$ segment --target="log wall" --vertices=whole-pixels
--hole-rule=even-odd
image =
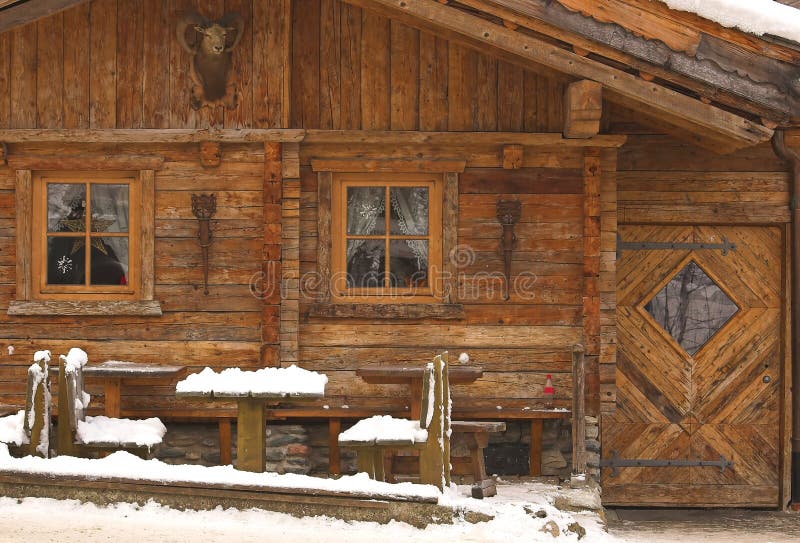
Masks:
[[[473,363],[483,366],[485,376],[473,384],[453,386],[454,404],[495,409],[502,418],[502,408],[540,407],[546,373],[552,373],[558,406],[568,407],[571,390],[571,345],[585,341],[584,266],[584,201],[583,150],[526,149],[526,156],[547,158],[551,165],[510,170],[474,164],[481,159],[469,161],[467,169],[459,176],[458,250],[455,256],[457,283],[456,301],[464,305],[464,320],[320,318],[307,316],[309,308],[317,299],[317,174],[308,167],[309,157],[346,150],[305,146],[301,150],[300,272],[301,284],[299,359],[304,366],[326,372],[330,378],[325,403],[401,407],[407,403],[408,392],[399,385],[368,385],[356,377],[356,368],[369,364],[385,365],[420,364],[445,348],[450,351],[453,364],[461,352],[468,352]],[[497,199],[520,199],[523,213],[515,229],[518,243],[513,254],[511,299],[507,302],[502,299],[502,258],[498,252],[501,229],[496,217]],[[597,377],[596,371],[599,337],[594,337],[592,390],[596,412]],[[389,158],[394,152],[387,148],[382,151]],[[368,157],[380,151],[365,149]]]
[[[155,298],[161,302],[163,317],[111,317],[7,316],[8,302],[15,297],[15,246],[14,171],[0,166],[0,365],[0,395],[5,403],[24,405],[25,372],[35,350],[48,349],[55,355],[66,353],[71,346],[85,349],[93,362],[113,359],[186,365],[193,372],[206,366],[255,368],[278,362],[277,300],[263,300],[251,292],[251,285],[260,287],[261,256],[270,257],[265,250],[265,231],[279,232],[280,205],[263,205],[265,169],[263,145],[226,145],[223,160],[218,169],[208,170],[200,166],[198,145],[115,147],[80,145],[81,154],[107,153],[156,154],[165,157],[164,167],[156,172],[155,269]],[[191,194],[211,191],[217,195],[217,211],[212,222],[213,239],[209,259],[209,295],[204,295],[202,256],[197,238],[198,224],[191,211]],[[123,409],[163,409],[174,405],[174,384],[166,383],[158,386],[123,386]],[[48,155],[76,153],[78,146],[28,146],[15,148],[30,155],[45,151]],[[13,357],[7,354],[7,345],[16,347]],[[191,409],[192,405],[182,404],[179,409]]]

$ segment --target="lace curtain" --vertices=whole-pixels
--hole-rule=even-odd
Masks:
[[[411,236],[413,235],[428,236],[428,187],[390,187],[390,234]],[[385,187],[352,187],[348,190],[347,213],[347,235],[385,235],[386,193]],[[418,269],[427,269],[428,261],[427,240],[402,240],[410,250],[417,262]],[[348,240],[346,254],[348,263],[367,240]]]

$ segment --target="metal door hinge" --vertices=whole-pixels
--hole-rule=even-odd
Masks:
[[[615,450],[612,450],[611,458],[601,460],[600,467],[611,467],[611,477],[615,477],[618,473],[618,468],[629,467],[719,467],[722,473],[727,468],[733,468],[733,461],[727,460],[722,454],[718,460],[678,459],[632,459],[620,458]]]

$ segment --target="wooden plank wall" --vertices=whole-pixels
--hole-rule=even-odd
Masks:
[[[288,110],[284,110],[287,92],[285,43],[288,38],[288,24],[283,24],[290,0],[94,0],[31,24],[0,34],[0,128],[268,128],[285,126]],[[236,109],[206,108],[196,111],[189,106],[190,80],[190,55],[178,43],[175,36],[176,22],[184,11],[194,7],[207,17],[218,17],[227,12],[238,12],[246,18],[245,34],[234,52],[233,61],[240,95]]]
[[[304,147],[301,153],[301,237],[300,241],[301,289],[300,361],[306,367],[326,372],[330,378],[325,402],[331,404],[403,406],[408,392],[398,385],[367,385],[355,376],[355,369],[366,364],[420,364],[442,349],[449,349],[455,361],[461,351],[469,352],[472,362],[484,366],[484,377],[473,384],[454,386],[454,403],[486,408],[539,406],[546,373],[552,373],[558,406],[568,407],[571,390],[571,345],[583,342],[583,150],[527,150],[528,166],[518,170],[502,170],[497,163],[492,168],[479,153],[471,153],[466,171],[459,176],[458,252],[455,256],[457,275],[457,300],[466,307],[463,321],[334,319],[307,317],[308,306],[316,300],[317,212],[317,175],[307,167],[308,157],[343,150]],[[513,255],[511,300],[501,300],[503,260],[497,251],[501,229],[496,217],[496,200],[517,197],[522,203],[522,218],[516,227],[517,247]],[[378,150],[360,149],[369,157]]]
[[[293,0],[293,26],[291,127],[303,128],[386,130],[458,131],[561,132],[563,125],[563,98],[565,81],[545,77],[379,16],[336,0]]]
[[[219,368],[233,366],[254,368],[278,363],[277,323],[273,323],[274,337],[262,337],[262,319],[275,318],[251,292],[251,282],[260,280],[261,262],[252,255],[261,255],[265,240],[263,193],[265,173],[263,145],[225,145],[220,168],[209,170],[200,167],[198,145],[173,146],[149,145],[118,148],[114,152],[164,155],[164,167],[156,172],[155,275],[155,298],[162,303],[163,317],[8,317],[6,310],[15,293],[15,244],[14,171],[0,166],[0,357],[0,395],[4,403],[24,404],[25,371],[36,349],[50,349],[54,355],[65,353],[73,345],[86,349],[92,362],[113,359],[182,364],[197,372],[207,365]],[[191,193],[213,192],[217,194],[217,211],[212,223],[213,237],[209,260],[209,296],[203,296],[203,265],[197,237],[198,224],[191,211]],[[175,416],[174,383],[161,386],[123,386],[122,410],[170,408]],[[77,146],[40,147],[30,146],[16,148],[28,154],[39,152],[62,154],[76,153]],[[108,147],[81,145],[81,154],[113,152]],[[13,357],[7,354],[7,345],[16,347]],[[193,408],[184,403],[176,409]]]
[[[561,132],[564,82],[547,78],[335,0],[96,0],[0,35],[0,128],[248,128],[293,127],[332,129],[452,130]],[[236,109],[206,108],[196,111],[190,108],[190,56],[176,41],[174,30],[181,13],[194,6],[205,16],[217,17],[226,12],[240,12],[246,19],[245,34],[232,56],[240,96]],[[291,44],[287,26],[292,25]]]

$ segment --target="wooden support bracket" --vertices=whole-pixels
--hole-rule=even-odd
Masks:
[[[221,163],[221,147],[219,142],[202,142],[200,145],[200,159],[201,165],[205,168],[213,168],[218,167]]]
[[[516,145],[505,145],[503,148],[503,169],[518,169],[522,167],[524,155],[524,149],[522,145],[514,144]]]
[[[5,142],[0,142],[0,165],[7,165],[8,150],[7,146]]]
[[[569,84],[565,92],[565,121],[563,133],[565,138],[590,138],[598,134],[600,129],[600,121],[602,113],[602,84],[589,80],[582,80]]]

